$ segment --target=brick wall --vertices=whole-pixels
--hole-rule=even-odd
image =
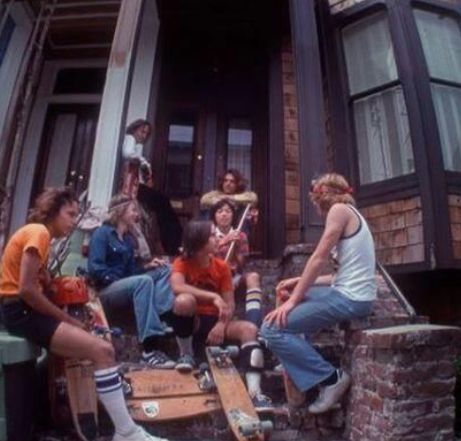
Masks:
[[[284,116],[284,146],[285,168],[285,188],[286,200],[285,204],[286,232],[287,243],[297,243],[300,239],[300,185],[299,162],[298,112],[292,48],[288,39],[283,43],[282,54],[282,81]]]
[[[453,245],[453,253],[455,259],[461,259],[461,195],[448,195],[448,201],[449,211],[450,223]]]
[[[411,198],[389,202],[361,208],[362,213],[368,221],[374,237],[377,256],[381,263],[391,265],[420,262],[424,261],[424,242],[422,216],[421,199],[419,196]]]

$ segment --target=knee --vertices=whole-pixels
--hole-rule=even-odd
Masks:
[[[277,335],[276,328],[275,329],[273,325],[271,325],[266,322],[264,322],[261,327],[259,332],[261,337],[269,344],[270,344],[270,342],[274,340],[275,336]]]
[[[246,279],[247,287],[249,288],[260,287],[260,276],[258,273],[254,272],[251,272],[246,275]]]
[[[115,351],[112,345],[108,342],[102,339],[98,339],[98,343],[94,345],[93,356],[93,360],[98,367],[104,367],[113,365],[115,360]]]
[[[242,342],[255,341],[257,337],[258,329],[253,323],[249,322],[245,322],[242,324],[241,333],[241,338]]]
[[[195,315],[197,303],[194,297],[190,294],[180,294],[175,297],[174,305],[173,309],[174,313],[180,316],[191,316]]]
[[[154,287],[153,280],[149,275],[146,274],[144,275],[135,276],[137,277],[138,286],[142,287],[143,288],[150,287]]]

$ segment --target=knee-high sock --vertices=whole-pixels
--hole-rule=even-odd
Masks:
[[[114,425],[116,434],[127,435],[133,432],[137,428],[131,417],[127,409],[122,389],[122,385],[120,376],[116,367],[111,367],[111,368],[95,370],[94,374],[97,392],[100,400],[104,406]]]
[[[193,350],[193,336],[194,316],[190,317],[184,316],[179,316],[174,313],[171,322],[175,333],[180,355],[194,355]]]
[[[245,316],[247,320],[252,322],[258,327],[260,327],[262,320],[262,313],[261,306],[262,296],[262,292],[260,288],[251,288],[246,290],[246,298],[245,309],[246,313]]]

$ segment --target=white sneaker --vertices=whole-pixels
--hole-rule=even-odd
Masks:
[[[140,426],[136,425],[136,429],[128,435],[122,435],[115,433],[114,437],[113,437],[112,441],[169,441],[166,439],[162,438],[152,435],[147,432]]]
[[[339,377],[336,383],[332,385],[321,387],[317,399],[308,407],[308,411],[313,414],[318,414],[326,412],[332,408],[341,398],[348,388],[351,382],[351,379],[349,375],[341,370],[337,370]]]

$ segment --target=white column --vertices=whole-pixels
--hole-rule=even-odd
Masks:
[[[142,0],[122,0],[121,6],[115,31],[107,72],[100,112],[92,161],[89,185],[89,199],[93,206],[106,206],[112,194],[115,170],[120,149],[119,145],[124,123],[123,115],[127,97],[127,93],[137,30],[139,25]]]
[[[133,75],[130,92],[126,123],[129,124],[137,119],[147,119],[149,104],[149,99],[151,95],[152,80],[156,53],[158,35],[160,23],[159,21],[156,0],[146,0],[143,9],[140,33],[137,48]]]

